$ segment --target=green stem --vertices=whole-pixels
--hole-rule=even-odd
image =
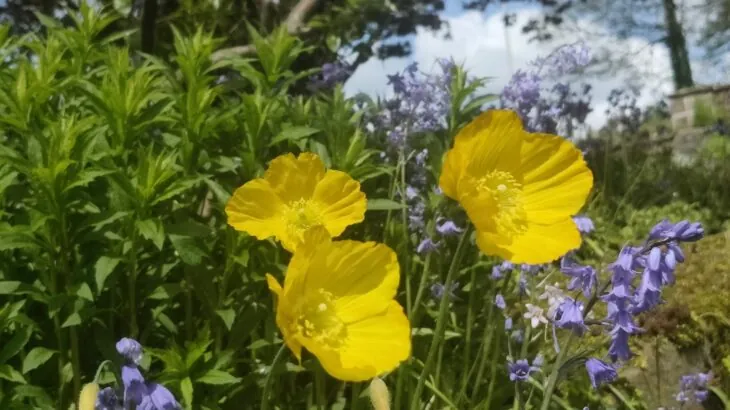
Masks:
[[[514,383],[515,395],[512,409],[515,410],[519,410],[520,408],[521,401],[520,384],[521,383],[518,382]]]
[[[413,304],[413,309],[409,316],[412,326],[416,327],[417,316],[426,287],[428,280],[430,268],[432,257],[432,253],[428,253],[426,258],[416,294],[415,300]]]
[[[352,397],[351,402],[352,400],[351,410],[358,410],[359,404],[359,398],[361,391],[362,386],[361,383],[353,383],[351,389]]]
[[[316,392],[317,402],[317,406],[319,410],[326,410],[326,396],[324,371],[321,367],[316,370],[315,374]]]
[[[136,311],[137,307],[136,298],[137,261],[136,236],[136,227],[132,225],[131,241],[129,261],[130,268],[128,276],[128,297],[130,321],[130,337],[137,338],[138,334],[138,328]]]
[[[495,384],[496,386],[496,375],[498,359],[501,352],[501,344],[497,343],[493,352],[492,358],[490,362],[491,363],[490,374],[490,378],[485,408],[490,410]]]
[[[544,391],[542,404],[541,405],[540,410],[546,410],[550,407],[551,398],[557,382],[559,371],[562,366],[573,339],[574,334],[571,332],[566,342],[558,354],[548,379],[547,385]]]
[[[72,326],[69,331],[70,334],[72,367],[73,375],[73,380],[74,392],[78,393],[81,389],[81,380],[80,357],[78,335],[77,331],[76,326]]]
[[[282,359],[284,358],[286,349],[286,345],[282,343],[282,345],[275,356],[273,360],[268,374],[265,381],[264,389],[262,393],[262,399],[260,409],[263,410],[267,410],[269,407],[269,400],[270,391],[273,385],[274,378],[273,376],[275,369]]]
[[[470,289],[467,313],[464,356],[463,358],[464,370],[462,376],[460,392],[456,399],[459,400],[464,395],[469,375],[468,369],[470,368],[471,360],[471,341],[474,318],[474,305],[476,297],[476,269],[472,269],[470,280],[471,289]],[[491,321],[489,318],[485,326],[488,326]],[[488,305],[492,305],[488,300]]]
[[[484,333],[482,338],[483,342],[483,347],[475,381],[473,385],[472,396],[472,402],[474,401],[478,392],[486,365],[488,356],[491,346],[494,333],[494,328],[490,327],[493,319],[494,303],[491,303],[493,292],[489,293],[490,300],[487,302],[489,306],[487,316],[486,314],[487,320],[485,324]],[[462,386],[462,391],[465,392],[466,388],[466,381]]]
[[[112,364],[113,364],[113,362],[109,360],[104,360],[98,367],[93,380],[94,383],[99,383],[101,375],[101,373],[105,367],[106,366]]]
[[[403,228],[403,243],[406,247],[410,245],[410,241],[408,227],[408,209],[406,201],[407,199],[405,194],[406,190],[406,163],[405,156],[401,155],[402,159],[401,163],[400,182],[401,186],[400,189],[401,194],[400,197],[402,208],[401,217],[401,221]],[[403,271],[405,274],[406,300],[406,312],[409,317],[412,310],[410,266],[410,256],[406,256],[403,261]]]
[[[426,379],[430,376],[430,373],[435,361],[439,347],[442,341],[446,326],[448,306],[450,302],[450,289],[455,277],[469,238],[473,227],[469,225],[461,237],[454,254],[444,285],[444,294],[440,301],[438,316],[432,342],[429,348],[428,355],[418,381],[411,405],[411,410],[418,410],[420,403],[420,399]]]

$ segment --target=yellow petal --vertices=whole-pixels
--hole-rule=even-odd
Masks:
[[[484,254],[499,256],[514,263],[539,264],[552,262],[572,250],[579,248],[581,243],[581,238],[576,226],[570,217],[549,225],[544,225],[528,222],[526,231],[520,235],[513,237],[511,243],[505,244],[500,242],[494,233],[478,231],[477,236],[477,245]]]
[[[245,232],[259,239],[263,239],[278,235],[284,227],[283,227],[280,215],[282,204],[279,198],[274,192],[266,181],[262,179],[256,179],[248,182],[236,190],[226,205],[225,211],[228,217],[228,224],[237,230]]]
[[[354,322],[375,314],[381,314],[395,296],[400,279],[398,261],[395,252],[386,245],[373,242],[336,241],[327,246],[320,246],[311,259],[307,274],[307,292],[323,290],[331,294],[334,301],[337,318],[346,324]]]
[[[338,236],[350,225],[363,222],[366,209],[366,196],[360,189],[360,184],[344,172],[329,169],[314,190],[313,199],[320,207],[322,211],[322,217],[329,233],[333,236]]]
[[[289,153],[278,157],[271,161],[263,179],[268,181],[278,196],[286,203],[303,199],[308,199],[312,197],[317,183],[325,176],[325,170],[324,165],[318,156],[312,153],[301,153],[296,159],[293,154]]]
[[[310,341],[305,343],[305,347],[317,357],[324,368],[331,376],[344,381],[364,381],[393,370],[403,361],[409,357],[411,352],[410,326],[401,306],[396,301],[391,301],[385,311],[380,315],[372,316],[347,326],[347,338],[344,345],[337,349],[324,349],[320,346]]]
[[[592,173],[583,159],[581,152],[569,141],[561,137],[547,134],[528,134],[522,145],[523,199],[523,204],[528,220],[543,224],[550,224],[555,223],[575,214],[583,207],[592,187],[593,179]]]
[[[440,186],[445,195],[457,200],[461,200],[460,196],[475,189],[475,182],[493,171],[507,171],[514,174],[515,179],[522,180],[519,171],[519,156],[522,140],[525,133],[519,116],[511,110],[490,110],[481,114],[474,120],[460,131],[455,138],[454,147],[447,152],[439,181]]]
[[[276,278],[271,275],[272,274],[267,273],[265,276],[267,281],[268,286],[270,291],[276,295],[278,297],[280,297],[282,292],[282,288]]]

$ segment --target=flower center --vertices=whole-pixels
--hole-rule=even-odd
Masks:
[[[299,199],[288,204],[284,214],[284,216],[289,234],[295,237],[301,238],[302,234],[310,228],[322,224],[322,212],[314,201],[305,199]]]
[[[495,221],[497,232],[509,237],[526,231],[526,216],[523,208],[521,199],[522,195],[522,186],[512,174],[508,172],[495,170],[478,179],[477,186],[478,190],[491,196],[492,201],[496,208]]]
[[[320,288],[316,293],[308,297],[301,305],[295,320],[292,324],[292,330],[302,336],[315,341],[323,346],[327,348],[333,349],[342,345],[347,334],[345,325],[336,314],[334,306],[334,298],[332,294]]]

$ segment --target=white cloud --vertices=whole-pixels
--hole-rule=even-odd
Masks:
[[[472,75],[490,77],[489,92],[499,92],[509,79],[515,69],[525,68],[529,62],[540,56],[545,56],[557,46],[583,40],[576,33],[591,33],[599,35],[587,40],[592,47],[608,49],[618,54],[629,51],[628,67],[615,74],[595,78],[584,76],[571,79],[576,82],[589,82],[593,87],[594,110],[587,120],[593,128],[604,124],[604,113],[608,105],[607,98],[611,90],[629,83],[639,86],[643,90],[639,105],[652,103],[672,91],[671,73],[667,50],[663,45],[651,44],[640,38],[619,39],[608,35],[608,29],[580,19],[576,24],[581,30],[568,31],[548,42],[531,42],[520,32],[523,23],[539,12],[534,9],[517,10],[517,23],[505,30],[500,12],[487,16],[472,10],[447,19],[451,29],[451,36],[448,40],[440,33],[419,31],[413,41],[413,54],[409,59],[371,60],[361,65],[347,83],[344,89],[350,94],[364,92],[373,95],[385,95],[388,89],[386,75],[401,70],[412,61],[416,61],[424,71],[433,69],[436,58],[452,58],[459,63],[464,63]]]

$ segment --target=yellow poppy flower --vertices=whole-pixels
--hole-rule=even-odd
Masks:
[[[540,264],[550,262],[581,245],[581,237],[571,217],[583,206],[592,187],[593,177],[580,152],[571,142],[559,136],[526,132],[517,113],[505,110],[490,110],[482,114],[461,130],[455,139],[453,148],[447,153],[439,183],[444,194],[460,202],[477,230],[477,244],[483,253],[498,256],[516,263]]]
[[[296,158],[290,153],[278,157],[272,160],[263,178],[254,179],[246,183],[235,191],[225,208],[229,224],[237,230],[245,232],[261,240],[273,236],[280,241],[286,250],[293,252],[301,241],[303,233],[308,229],[315,226],[323,226],[334,237],[340,235],[347,226],[363,221],[366,208],[365,194],[360,191],[360,184],[344,172],[326,169],[317,154],[303,153]]]
[[[283,289],[273,276],[267,274],[268,288],[278,297],[276,321],[289,348],[300,361],[303,347],[315,356],[330,375],[343,381],[364,381],[394,369],[410,355],[411,347],[409,322],[402,308],[394,298],[399,282],[399,267],[396,255],[388,246],[374,242],[332,241],[324,228],[318,227],[305,233],[305,239],[291,259],[285,277]]]

